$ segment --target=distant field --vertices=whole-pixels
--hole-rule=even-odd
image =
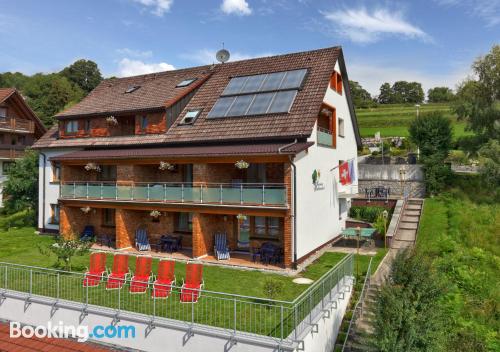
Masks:
[[[356,109],[356,113],[360,128],[361,134],[364,137],[372,136],[379,130],[382,136],[388,137],[391,136],[408,136],[408,132],[407,128],[410,122],[416,115],[416,107],[412,105],[392,104],[382,105],[375,108]],[[421,104],[420,111],[422,113],[434,111],[440,111],[452,121],[454,134],[455,138],[472,133],[465,131],[465,123],[456,121],[456,115],[452,113],[448,104],[443,104],[435,103],[433,104]]]

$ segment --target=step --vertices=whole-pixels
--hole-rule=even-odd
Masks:
[[[402,222],[418,223],[420,217],[418,216],[404,214],[401,219]]]
[[[423,200],[421,199],[408,199],[407,204],[421,204],[419,205],[423,204]]]
[[[402,249],[407,248],[412,246],[412,242],[404,241],[393,241],[391,248],[398,249]]]
[[[405,210],[420,210],[422,209],[422,205],[416,204],[407,204],[405,208]]]
[[[405,212],[404,210],[403,216],[411,216],[420,217],[421,213],[419,210],[406,210]]]
[[[416,230],[418,227],[418,222],[411,222],[401,221],[399,225],[399,229],[411,229]]]

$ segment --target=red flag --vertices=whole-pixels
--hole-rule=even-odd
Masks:
[[[339,172],[340,182],[342,185],[346,185],[351,183],[351,178],[349,170],[349,165],[347,162],[343,162],[339,167]]]

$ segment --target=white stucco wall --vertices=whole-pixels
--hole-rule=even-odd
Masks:
[[[7,180],[7,176],[3,174],[3,162],[5,161],[0,161],[0,208],[3,207],[3,183]]]
[[[345,93],[341,95],[328,87],[324,98],[324,102],[336,108],[337,124],[340,117],[344,120],[344,137],[337,136],[337,145],[335,149],[316,145],[310,147],[307,152],[303,152],[297,155],[295,159],[297,170],[297,229],[297,243],[297,260],[338,235],[345,224],[350,201],[347,200],[345,209],[339,220],[339,192],[351,192],[352,186],[357,186],[357,180],[350,186],[342,186],[339,182],[339,175],[338,168],[331,170],[339,165],[339,160],[348,160],[357,157],[357,148],[354,130]],[[319,170],[320,175],[319,182],[324,186],[318,189],[312,184],[312,175],[314,170]],[[312,134],[308,140],[317,143],[316,125]],[[357,176],[357,158],[355,164]],[[336,69],[340,73],[337,62]]]
[[[54,224],[50,224],[51,210],[50,205],[58,203],[59,194],[60,190],[60,186],[58,182],[52,182],[52,165],[49,158],[76,150],[77,149],[60,149],[54,150],[41,150],[39,157],[39,188],[38,229],[58,230],[59,226]],[[45,168],[45,178],[44,175],[44,153],[46,157]],[[43,197],[43,188],[45,184],[45,203]]]

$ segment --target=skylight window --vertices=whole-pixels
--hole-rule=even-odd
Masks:
[[[293,103],[298,91],[301,87],[307,72],[306,69],[295,70],[248,76],[233,77],[228,84],[208,115],[209,118],[256,115],[275,113],[285,113],[289,111]]]
[[[131,85],[133,86],[129,86],[125,92],[126,93],[131,93],[139,89],[142,86],[136,85]]]
[[[193,83],[193,82],[197,80],[197,78],[193,78],[189,79],[186,79],[182,81],[176,85],[176,88],[180,87],[184,87],[188,86]]]
[[[201,109],[195,109],[187,111],[184,117],[181,121],[180,124],[190,124],[194,123],[197,118],[200,114],[201,113]]]

